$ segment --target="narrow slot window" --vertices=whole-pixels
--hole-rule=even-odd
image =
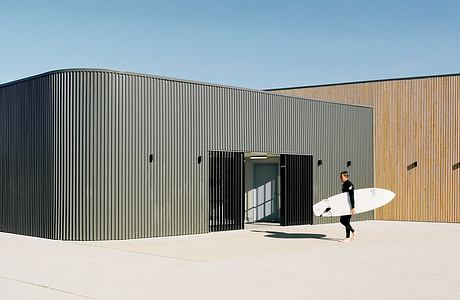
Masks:
[[[417,167],[418,164],[416,160],[415,162],[414,162],[407,166],[407,171],[411,170]]]

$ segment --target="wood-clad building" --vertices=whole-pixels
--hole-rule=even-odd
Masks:
[[[386,188],[396,192],[397,196],[391,203],[376,211],[375,218],[382,220],[424,221],[447,222],[460,222],[460,74],[445,75],[334,84],[274,89],[269,91],[281,94],[312,99],[327,100],[344,103],[369,105],[374,107],[375,153],[375,181],[377,187]]]

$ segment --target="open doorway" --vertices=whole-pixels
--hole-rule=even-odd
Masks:
[[[260,224],[272,223],[284,226],[312,224],[313,220],[312,205],[313,207],[313,156],[309,155],[279,154],[261,153],[250,152],[252,153],[245,153],[245,192],[244,219],[245,223]]]
[[[245,223],[264,223],[279,224],[280,220],[280,155],[265,153],[250,152],[245,154],[245,200],[244,213]]]
[[[313,202],[313,156],[305,155],[231,152],[219,151],[209,151],[209,231],[218,231],[243,229],[245,223],[258,224],[267,224],[287,226],[296,225],[312,224],[313,218],[312,210]]]

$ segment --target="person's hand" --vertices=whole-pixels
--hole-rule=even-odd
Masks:
[[[355,208],[351,209],[351,214],[354,215],[355,213]]]

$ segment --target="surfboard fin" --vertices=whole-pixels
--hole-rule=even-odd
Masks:
[[[323,214],[320,215],[321,218],[323,215],[331,210],[331,207],[327,207],[323,213]]]

